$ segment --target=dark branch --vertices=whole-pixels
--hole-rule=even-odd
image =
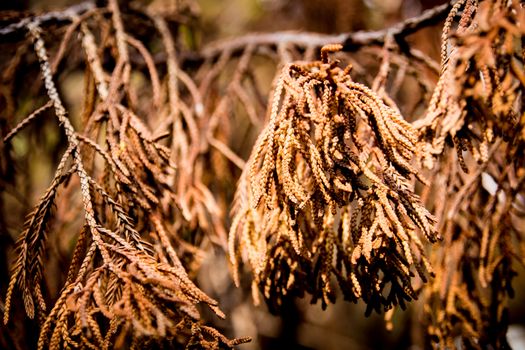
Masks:
[[[44,26],[52,23],[71,22],[73,18],[93,9],[96,7],[94,1],[86,1],[79,4],[74,5],[62,11],[53,11],[40,15],[27,17],[17,22],[0,29],[0,37],[4,37],[8,36],[17,35],[21,33],[25,34],[28,23],[34,22],[40,26]]]
[[[200,52],[194,53],[188,52],[182,53],[182,59],[185,63],[194,64],[200,62],[204,59],[215,59],[223,52],[228,50],[233,55],[240,54],[245,47],[250,44],[257,46],[271,45],[275,46],[291,44],[303,49],[310,48],[319,48],[327,44],[339,43],[343,45],[343,51],[353,51],[365,45],[382,45],[389,34],[399,43],[403,44],[405,38],[422,28],[437,24],[445,19],[455,0],[438,6],[424,12],[419,16],[408,19],[392,27],[376,31],[360,31],[352,33],[344,33],[335,35],[303,32],[279,32],[263,34],[258,33],[246,35],[210,44]],[[42,15],[28,17],[0,29],[0,38],[5,40],[13,36],[25,35],[26,27],[30,22],[36,22],[41,27],[55,23],[70,22],[76,17],[96,8],[95,1],[89,0],[70,7],[62,11],[53,11]],[[163,62],[166,57],[156,57],[156,62]]]
[[[249,44],[257,46],[262,45],[275,45],[292,44],[300,48],[319,47],[329,44],[334,44],[339,43],[344,45],[343,50],[348,51],[353,51],[360,47],[367,45],[382,45],[388,35],[393,36],[396,41],[401,42],[408,36],[416,32],[422,28],[434,25],[444,20],[448,14],[455,0],[448,3],[437,6],[424,12],[419,16],[408,19],[392,27],[376,31],[360,31],[352,33],[345,33],[334,35],[299,32],[280,32],[264,34],[250,34],[243,36],[210,44],[200,52],[203,58],[211,59],[218,56],[223,52],[228,50],[235,54],[242,50]]]

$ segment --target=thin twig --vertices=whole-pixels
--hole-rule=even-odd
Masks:
[[[13,137],[21,130],[31,123],[34,119],[42,114],[42,112],[53,106],[53,102],[52,101],[48,101],[47,103],[33,112],[27,117],[23,119],[20,123],[9,132],[7,136],[4,137],[3,142],[6,143]]]

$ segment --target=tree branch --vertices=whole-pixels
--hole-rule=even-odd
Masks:
[[[3,28],[0,28],[0,37],[4,37],[8,36],[17,35],[21,33],[25,34],[27,31],[27,26],[29,23],[33,23],[38,26],[44,26],[51,23],[64,22],[71,22],[74,17],[82,15],[82,14],[95,8],[96,6],[94,1],[85,1],[60,11],[53,11],[40,15],[27,17],[15,23],[10,24]]]
[[[410,18],[394,26],[380,30],[374,31],[361,31],[350,33],[344,33],[335,35],[311,33],[299,32],[279,32],[264,34],[256,33],[225,40],[210,44],[201,51],[202,58],[211,59],[217,57],[223,52],[228,50],[235,54],[242,50],[249,44],[257,46],[262,45],[273,45],[292,44],[300,48],[319,47],[329,44],[334,44],[338,43],[343,44],[343,51],[353,51],[362,46],[369,45],[382,45],[389,34],[398,42],[403,42],[405,38],[423,28],[437,24],[445,19],[455,1],[451,1],[423,12],[420,16]]]
[[[182,61],[198,61],[217,58],[223,52],[228,50],[233,55],[240,54],[247,45],[251,44],[256,46],[292,44],[299,48],[318,48],[327,44],[336,43],[343,44],[343,51],[354,51],[365,45],[382,45],[389,34],[399,43],[403,44],[405,38],[423,28],[434,25],[445,19],[455,0],[425,11],[419,16],[410,18],[391,27],[375,31],[361,31],[350,33],[332,34],[325,34],[291,31],[268,33],[255,33],[211,43],[198,53],[188,53],[182,54]],[[88,0],[61,11],[54,11],[37,16],[30,16],[0,29],[0,38],[5,39],[11,36],[24,35],[28,24],[32,22],[41,27],[52,23],[69,22],[75,17],[96,8],[95,1]],[[162,56],[158,61],[164,61]]]

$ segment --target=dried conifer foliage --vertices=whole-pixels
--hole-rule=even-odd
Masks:
[[[417,298],[411,280],[415,271],[424,282],[430,270],[420,235],[433,243],[438,237],[433,226],[434,220],[413,191],[412,175],[424,181],[413,164],[418,145],[416,132],[401,116],[395,106],[389,106],[370,89],[351,80],[350,67],[341,70],[337,61],[330,62],[327,53],[341,49],[340,44],[322,48],[322,61],[307,63],[299,62],[286,65],[280,74],[273,97],[269,122],[257,141],[240,184],[236,211],[230,234],[230,251],[233,265],[238,265],[241,259],[248,262],[253,273],[254,289],[260,288],[271,309],[277,309],[286,295],[302,295],[305,291],[313,295],[313,301],[321,298],[323,307],[336,299],[331,277],[336,278],[346,299],[355,301],[362,298],[371,310],[381,311]]]
[[[516,275],[516,262],[523,263],[524,215],[523,199],[525,177],[523,149],[525,116],[523,108],[525,81],[523,73],[525,22],[525,12],[520,4],[513,2],[488,2],[463,1],[456,3],[445,24],[443,36],[442,73],[426,118],[430,123],[421,129],[422,136],[432,138],[432,152],[439,155],[433,178],[436,187],[446,187],[447,198],[434,197],[436,215],[440,223],[438,228],[444,238],[443,245],[433,251],[431,259],[437,276],[425,292],[425,314],[429,326],[428,331],[438,348],[455,348],[459,339],[465,348],[509,347],[506,337],[509,313],[509,300],[514,294],[511,281]],[[453,138],[456,148],[456,156],[444,147],[446,138]]]
[[[473,159],[480,163],[488,161],[489,144],[495,141],[495,135],[504,137],[507,141],[511,130],[517,126],[519,118],[516,108],[520,103],[517,99],[520,95],[518,88],[524,81],[521,46],[524,32],[524,12],[522,6],[516,2],[494,1],[479,2],[472,0],[465,0],[456,2],[445,23],[442,36],[441,65],[441,74],[425,117],[419,123],[422,136],[430,141],[428,147],[429,153],[438,154],[442,153],[446,139],[451,137],[457,149],[459,162],[463,170],[468,172],[462,153],[468,150],[472,155]],[[427,158],[427,166],[432,167],[432,160]]]
[[[160,33],[167,55],[167,73],[163,87],[151,55],[141,42],[125,32],[117,1],[109,1],[110,18],[103,18],[94,6],[81,17],[70,14],[72,22],[52,63],[37,20],[28,22],[27,27],[40,68],[48,103],[25,119],[4,138],[4,143],[13,138],[43,110],[52,108],[66,137],[67,147],[61,158],[50,186],[28,217],[17,243],[17,258],[12,272],[5,303],[4,323],[9,324],[12,306],[21,298],[28,318],[37,318],[40,326],[38,349],[93,348],[99,349],[152,346],[157,342],[185,345],[189,348],[230,348],[249,339],[229,340],[215,329],[201,324],[199,304],[209,307],[218,317],[225,317],[216,302],[194,284],[188,273],[193,274],[197,266],[199,247],[204,238],[199,228],[204,225],[209,239],[225,243],[227,239],[212,214],[199,212],[214,206],[214,200],[206,197],[207,189],[191,176],[200,145],[200,138],[194,118],[195,110],[189,109],[181,98],[177,80],[185,81],[188,90],[196,90],[195,83],[178,72],[173,40],[165,19],[151,10],[145,12],[151,26]],[[78,212],[83,212],[84,222],[74,248],[64,283],[55,301],[50,306],[44,273],[49,234],[56,236],[50,229],[59,195]],[[80,49],[86,60],[85,90],[80,131],[75,129],[55,84],[54,72],[68,49],[68,42],[75,31],[80,37]],[[141,99],[131,77],[135,69],[130,58],[132,49],[145,63],[151,86],[151,101]],[[145,121],[139,115],[148,107],[160,116]],[[112,66],[103,57],[106,49],[110,49]],[[151,131],[155,122],[160,122],[160,132]],[[196,96],[188,94],[189,101]]]
[[[1,309],[6,327],[0,331],[0,343],[21,347],[16,338],[38,333],[38,349],[87,348],[231,348],[250,339],[227,339],[208,317],[224,317],[217,301],[203,291],[196,277],[205,254],[215,248],[228,249],[235,283],[243,287],[245,269],[251,273],[251,291],[256,304],[263,298],[271,312],[278,312],[288,298],[307,295],[326,308],[340,292],[346,300],[367,304],[366,314],[383,311],[390,327],[394,308],[422,296],[412,310],[423,316],[426,347],[455,348],[459,340],[465,348],[507,347],[508,308],[517,263],[525,263],[525,109],[525,9],[515,0],[459,0],[443,4],[385,30],[331,35],[289,32],[250,34],[196,48],[179,41],[181,25],[190,37],[197,12],[194,1],[86,1],[65,10],[25,18],[0,28],[0,39],[14,40],[7,62],[0,61],[0,175],[0,238],[3,250],[14,258]],[[20,152],[21,145],[42,147],[53,175],[39,200],[34,203],[33,156]],[[409,36],[443,21],[441,65],[421,50]],[[79,101],[71,102],[63,83],[73,72],[82,76],[83,89]]]

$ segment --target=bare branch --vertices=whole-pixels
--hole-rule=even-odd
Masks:
[[[445,4],[437,6],[424,12],[419,16],[408,19],[394,26],[380,30],[374,31],[361,31],[350,33],[345,33],[334,35],[292,31],[284,32],[278,32],[265,34],[261,33],[256,33],[220,41],[212,44],[202,50],[202,56],[206,59],[211,59],[219,56],[222,52],[227,50],[233,53],[237,53],[242,50],[248,45],[269,45],[292,44],[302,48],[313,47],[321,47],[328,44],[332,44],[336,43],[343,44],[343,51],[352,51],[364,45],[383,45],[386,37],[390,35],[397,41],[401,41],[408,36],[425,27],[434,25],[445,19],[452,6],[455,1],[451,1]]]
[[[61,11],[53,11],[41,15],[28,17],[23,19],[18,22],[9,25],[3,28],[0,28],[0,36],[7,36],[20,33],[18,32],[25,32],[29,23],[33,23],[38,26],[43,26],[50,23],[63,22],[71,22],[76,17],[96,8],[95,1],[86,1],[79,4],[74,5]]]

